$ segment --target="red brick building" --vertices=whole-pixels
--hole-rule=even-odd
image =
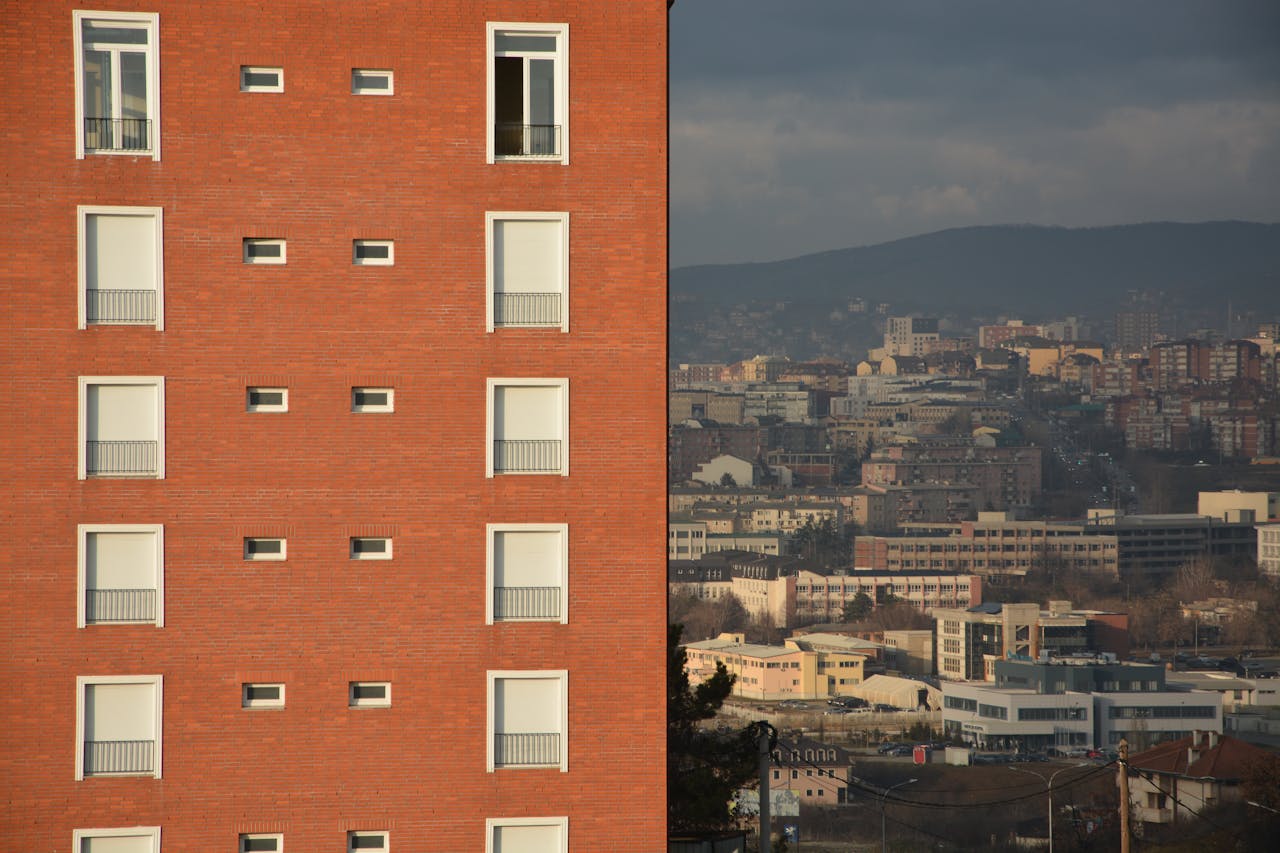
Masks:
[[[9,609],[1,652],[11,690],[3,706],[6,849],[92,851],[327,850],[588,851],[661,849],[665,842],[664,758],[667,3],[269,0],[251,3],[109,0],[84,6],[53,0],[15,5],[3,38],[10,74],[4,179],[4,365],[11,397],[0,425],[4,520],[12,534],[1,591]],[[612,795],[626,787],[625,821]]]

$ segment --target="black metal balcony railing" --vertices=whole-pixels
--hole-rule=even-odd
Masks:
[[[561,587],[556,586],[549,587],[495,587],[493,606],[494,620],[537,619],[555,620],[560,618]]]
[[[156,319],[156,290],[86,289],[86,318],[88,323],[105,324],[141,324],[154,323]]]
[[[561,294],[552,292],[522,293],[494,293],[494,325],[499,326],[561,326]]]
[[[86,589],[85,617],[86,623],[125,622],[146,622],[155,620],[156,604],[156,593],[154,589],[136,588],[138,589]]]
[[[85,117],[84,122],[84,147],[86,151],[150,151],[152,147],[151,136],[151,120],[132,118],[123,119],[94,117]]]
[[[127,741],[85,741],[84,746],[84,775],[127,774],[150,773],[154,772],[154,750],[155,744],[153,740],[131,740]]]
[[[554,157],[561,155],[561,125],[527,125],[515,123],[497,123],[495,127],[495,155],[500,156],[541,156]]]
[[[522,733],[508,734],[500,733],[495,735],[495,766],[501,767],[524,766],[555,766],[561,764],[560,743],[560,733]]]
[[[86,470],[87,474],[117,476],[144,476],[157,474],[158,468],[158,441],[86,441]]]
[[[534,473],[558,473],[561,469],[561,440],[502,440],[494,440],[494,471],[500,473],[511,472]]]

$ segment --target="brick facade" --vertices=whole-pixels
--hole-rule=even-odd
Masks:
[[[347,830],[387,830],[397,850],[484,850],[485,818],[567,816],[571,851],[614,850],[621,829],[631,850],[660,850],[665,842],[663,658],[666,322],[666,2],[619,3],[275,0],[251,4],[118,0],[108,4],[22,3],[3,37],[11,77],[5,165],[4,312],[9,321],[0,349],[12,397],[0,422],[5,518],[12,533],[2,591],[9,609],[2,657],[12,690],[0,709],[9,795],[4,823],[10,849],[69,850],[74,828],[161,826],[167,851],[235,850],[239,832],[282,832],[289,850],[341,849]],[[95,154],[76,159],[73,9],[157,12],[161,157]],[[568,24],[569,163],[486,162],[486,21]],[[163,208],[164,326],[77,326],[77,205],[153,206]],[[568,211],[570,329],[486,329],[485,211]],[[164,376],[164,479],[77,478],[77,376]],[[77,676],[162,675],[162,777],[74,778]],[[77,625],[77,524],[163,524],[164,623],[157,625]],[[568,377],[570,476],[486,476],[487,377]],[[568,524],[568,622],[485,623],[487,522]],[[567,768],[486,770],[486,672],[498,670],[567,670]],[[286,238],[287,265],[246,266],[240,248],[244,237]],[[348,709],[348,681],[391,681],[390,709]],[[242,710],[243,682],[286,683],[284,710]],[[283,67],[283,93],[240,92],[240,65]],[[353,96],[352,68],[393,69],[392,97]],[[394,387],[393,414],[353,414],[354,386]],[[395,240],[394,266],[353,266],[353,239]],[[246,413],[247,386],[288,387],[287,413]],[[287,560],[261,563],[242,559],[245,536],[287,537]],[[351,536],[392,537],[391,561],[350,560]],[[627,788],[624,828],[611,795]]]

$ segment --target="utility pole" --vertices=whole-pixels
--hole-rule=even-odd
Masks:
[[[771,853],[771,792],[769,775],[771,767],[771,727],[769,723],[762,721],[757,724],[757,730],[759,753],[759,819],[760,853]]]
[[[1130,853],[1130,833],[1129,820],[1130,808],[1128,774],[1128,740],[1122,739],[1119,744],[1120,827],[1120,853]]]

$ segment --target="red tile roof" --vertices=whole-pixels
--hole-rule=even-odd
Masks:
[[[1197,731],[1193,736],[1162,744],[1130,757],[1129,763],[1132,768],[1196,778],[1210,778],[1224,780],[1240,780],[1251,764],[1259,760],[1273,757],[1272,753],[1232,737]],[[1216,738],[1216,744],[1210,746],[1211,741]],[[1190,750],[1195,743],[1194,753]]]

